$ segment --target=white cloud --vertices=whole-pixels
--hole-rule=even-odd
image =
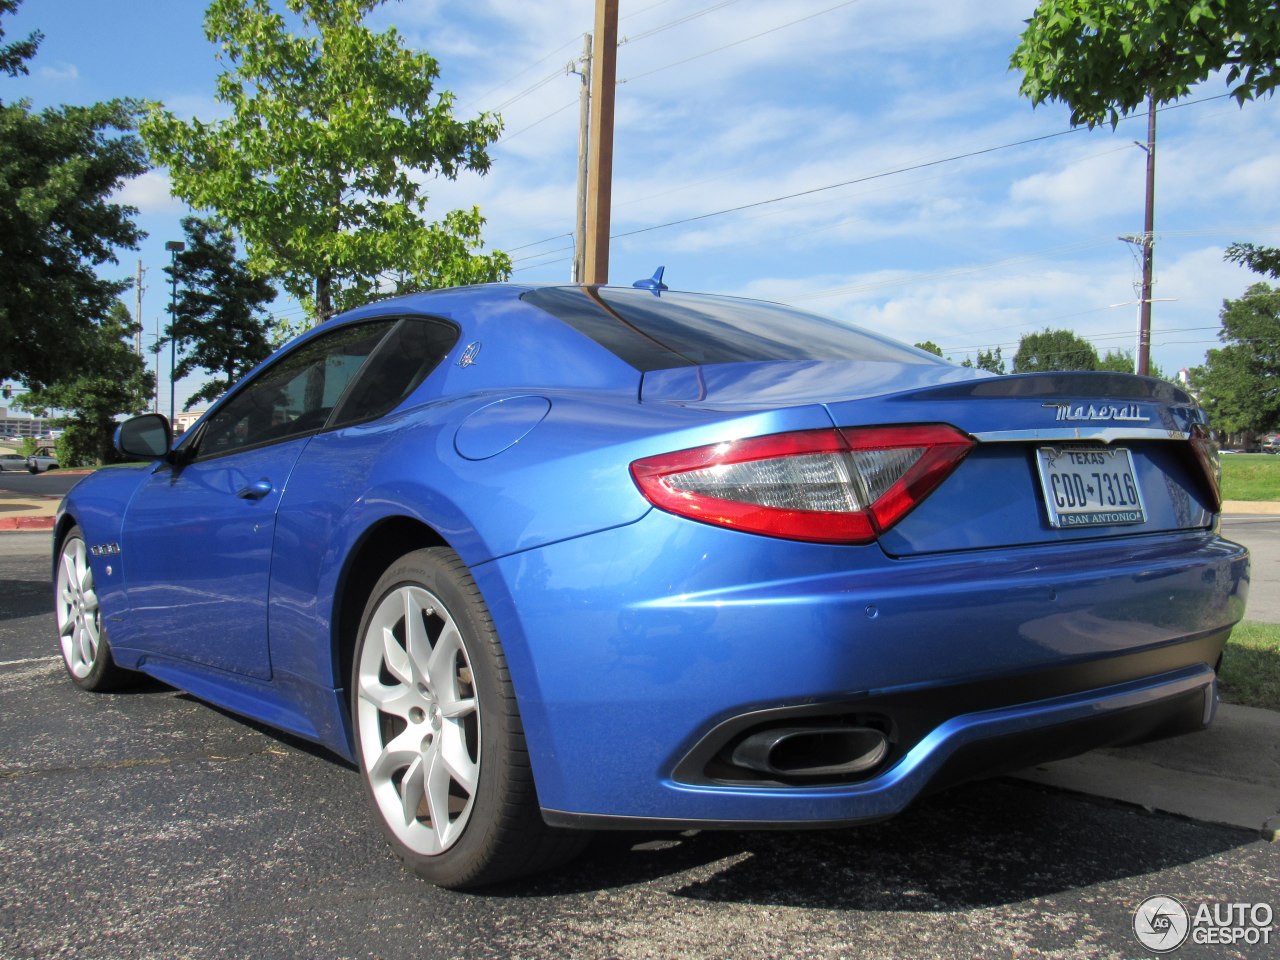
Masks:
[[[79,71],[74,64],[61,63],[43,64],[37,68],[37,74],[40,79],[58,83],[70,83],[79,79]]]
[[[138,208],[142,216],[158,214],[177,214],[186,210],[185,204],[173,197],[170,191],[170,181],[167,175],[161,172],[152,170],[126,182],[113,198],[118,202]]]

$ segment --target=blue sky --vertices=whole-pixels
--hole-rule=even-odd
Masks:
[[[621,0],[612,230],[610,277],[627,284],[664,263],[672,287],[775,299],[867,326],[909,342],[932,339],[957,361],[998,344],[1010,358],[1021,334],[1047,326],[1072,328],[1103,351],[1133,348],[1138,270],[1130,247],[1116,238],[1142,231],[1145,115],[1110,129],[1071,132],[1063,105],[1030,108],[1006,64],[1034,0]],[[488,176],[432,183],[430,212],[478,204],[488,220],[487,245],[511,252],[519,281],[567,281],[574,214],[578,78],[564,72],[592,25],[594,0],[391,0],[372,15],[374,26],[396,25],[410,45],[435,55],[461,116],[500,108],[506,125]],[[1152,356],[1168,372],[1199,363],[1215,341],[1220,305],[1259,278],[1221,259],[1233,240],[1280,245],[1280,106],[1273,99],[1238,107],[1213,77],[1180,107],[1159,114],[1156,219],[1156,290]],[[201,26],[204,4],[190,0],[28,0],[7,22],[8,40],[38,27],[46,37],[26,79],[3,80],[6,102],[26,95],[38,106],[128,96],[159,100],[181,115],[212,119],[224,112],[211,96],[218,66]],[[183,206],[169,196],[164,172],[152,172],[123,190],[150,235],[138,252],[122,251],[118,275],[130,275],[139,256],[147,269],[143,319],[150,334],[166,305],[164,241],[179,238]],[[748,209],[674,226],[664,224],[752,204]],[[281,301],[281,312],[296,319],[299,309]]]

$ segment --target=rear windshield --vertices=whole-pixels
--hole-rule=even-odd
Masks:
[[[773,303],[709,295],[663,292],[660,297],[644,289],[596,287],[545,287],[525,293],[522,299],[562,320],[642,372],[693,365],[780,360],[791,361],[850,360],[924,364],[945,362],[918,350],[854,326]]]

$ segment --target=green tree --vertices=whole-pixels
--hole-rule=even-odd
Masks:
[[[1130,373],[1135,372],[1135,363],[1133,352],[1129,350],[1108,350],[1106,354],[1100,359],[1097,370]],[[1148,376],[1159,379],[1167,379],[1154,361],[1150,361]]]
[[[1258,433],[1280,426],[1280,291],[1262,282],[1249,287],[1240,299],[1224,301],[1220,316],[1222,327],[1218,336],[1225,346],[1208,351],[1205,364],[1191,371],[1191,384],[1208,412],[1214,427],[1232,433],[1244,431]]]
[[[967,367],[980,369],[1002,375],[1006,373],[1001,347],[997,346],[992,350],[978,350],[976,363],[967,356],[961,365]]]
[[[427,222],[425,183],[437,176],[453,179],[463,170],[486,173],[491,163],[485,148],[499,136],[500,121],[487,113],[463,122],[452,117],[453,94],[433,89],[440,70],[430,55],[408,51],[396,30],[374,33],[362,21],[382,0],[287,0],[287,10],[302,22],[303,35],[294,35],[269,0],[212,0],[205,17],[205,29],[226,68],[217,80],[216,99],[230,110],[230,118],[208,122],[182,120],[156,107],[140,127],[155,162],[168,166],[175,194],[198,209],[214,211],[244,239],[250,268],[259,276],[275,277],[321,319],[374,295],[381,273],[400,272],[417,288],[497,280],[509,275],[510,258],[499,252],[480,254],[482,218],[478,209],[448,211],[440,221]]]
[[[1052,99],[1070,106],[1072,125],[1115,123],[1151,97],[1159,104],[1178,100],[1212,73],[1223,69],[1232,94],[1241,103],[1272,92],[1280,79],[1275,72],[1280,61],[1280,6],[1249,0],[1040,0],[1011,58],[1011,68],[1022,72],[1021,92],[1037,105]]]
[[[935,355],[939,357],[943,357],[942,349],[938,345],[932,341],[916,342],[915,347]]]
[[[106,317],[92,327],[94,363],[76,375],[62,378],[57,382],[25,394],[20,405],[39,416],[49,416],[51,410],[68,411],[59,424],[65,431],[57,443],[60,466],[99,465],[113,460],[112,444],[117,415],[144,412],[152,395],[153,381],[140,356],[134,353],[131,345],[138,328],[126,307],[117,301],[110,308]]]
[[[216,376],[186,401],[187,410],[200,401],[213,401],[271,353],[271,319],[262,309],[276,298],[276,291],[266,280],[253,276],[237,255],[231,232],[208,220],[188,216],[181,221],[186,237],[186,249],[175,256],[173,265],[164,268],[171,279],[176,276],[178,294],[172,320],[166,331],[166,338],[175,340],[183,354],[175,369],[175,378],[179,380],[199,370]]]
[[[1023,335],[1013,361],[1012,372],[1018,373],[1045,371],[1097,370],[1099,365],[1098,354],[1092,345],[1071,331],[1047,329],[1040,332]]]
[[[1249,243],[1236,243],[1228,246],[1224,258],[1229,261],[1238,263],[1257,273],[1269,276],[1274,279],[1280,279],[1280,248],[1270,247],[1262,247]]]
[[[131,133],[140,107],[134,101],[118,100],[86,106],[62,106],[33,113],[28,102],[0,103],[0,378],[19,379],[36,389],[93,363],[94,326],[130,281],[101,279],[96,270],[116,261],[115,249],[135,247],[143,235],[132,222],[137,210],[112,201],[123,182],[147,170],[140,141]],[[0,69],[12,76],[26,72],[25,60],[33,54],[41,36],[33,33],[26,41],[0,46]],[[0,0],[0,16],[14,12],[17,0]]]
[[[12,77],[29,74],[26,62],[34,56],[44,35],[34,30],[25,40],[0,45],[0,72],[8,73]],[[0,0],[0,15],[13,14],[21,4],[22,0]],[[0,25],[0,41],[5,37],[5,31]]]

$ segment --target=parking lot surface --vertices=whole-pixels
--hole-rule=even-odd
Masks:
[[[891,822],[850,830],[789,833],[705,832],[690,836],[603,835],[581,858],[554,874],[472,895],[444,892],[414,879],[392,858],[366,810],[357,774],[332,756],[225,714],[155,682],[127,695],[82,694],[66,680],[54,652],[47,533],[0,536],[0,858],[4,864],[4,896],[0,898],[0,957],[187,958],[670,958],[1146,957],[1133,932],[1134,911],[1145,898],[1165,894],[1188,904],[1266,903],[1279,912],[1280,847],[1245,831],[1207,825],[1013,780],[972,784],[933,797]],[[1275,957],[1275,944],[1205,945],[1187,942],[1177,957]]]

